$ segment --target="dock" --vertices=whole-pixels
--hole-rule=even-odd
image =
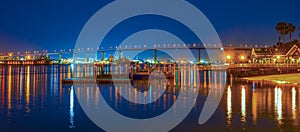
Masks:
[[[62,82],[65,83],[91,83],[95,82],[100,83],[110,83],[115,82],[124,83],[130,81],[130,79],[113,79],[115,80],[107,78],[108,79],[106,79],[90,78],[65,78],[67,79],[63,79]]]

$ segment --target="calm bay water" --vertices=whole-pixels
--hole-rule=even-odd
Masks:
[[[200,87],[197,101],[187,118],[171,131],[210,131],[214,130],[225,131],[253,131],[258,130],[279,131],[283,130],[288,131],[300,131],[300,121],[299,117],[300,113],[300,86],[286,86],[263,82],[250,82],[231,80],[225,80],[226,73],[221,71],[199,71],[197,78],[190,78],[199,80]],[[67,65],[35,66],[8,66],[4,65],[0,67],[0,131],[101,131],[85,114],[77,100],[77,97],[71,84],[63,84],[61,80],[64,78],[71,77],[71,66]],[[142,119],[157,116],[170,108],[176,100],[179,92],[172,82],[166,89],[167,93],[165,93],[157,100],[155,105],[137,105],[129,102],[116,93],[117,88],[111,84],[99,84],[98,86],[108,104],[116,111],[129,117],[138,118]],[[197,124],[200,113],[209,91],[210,86],[217,85],[219,81],[228,81],[220,104],[217,110],[207,123],[203,125]],[[144,81],[138,81],[133,83],[137,90],[145,92],[149,91],[149,87]],[[93,95],[92,98],[98,100],[98,96]],[[95,91],[87,91],[92,95]],[[125,89],[122,94],[127,94]],[[123,84],[121,88],[127,88]],[[189,86],[194,84],[185,84]],[[115,124],[117,128],[119,124]]]

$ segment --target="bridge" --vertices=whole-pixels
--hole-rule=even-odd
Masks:
[[[81,53],[79,54],[85,53],[86,55],[85,57],[88,62],[89,58],[89,53],[101,53],[101,60],[102,62],[105,58],[105,53],[110,52],[116,52],[120,60],[122,57],[122,52],[129,51],[137,51],[152,50],[154,54],[153,53],[154,58],[154,62],[157,62],[157,51],[162,50],[175,50],[188,49],[197,51],[197,61],[200,62],[201,56],[201,51],[204,50],[228,51],[246,51],[248,52],[252,50],[252,48],[257,48],[260,46],[254,45],[240,45],[240,47],[234,47],[231,45],[224,46],[215,44],[202,44],[204,45],[196,44],[155,44],[151,46],[145,45],[124,46],[114,47],[110,46],[110,47],[106,49],[100,48],[95,49],[91,48],[81,48],[77,49],[61,50],[55,50],[51,52],[45,50],[41,52],[35,51],[33,53],[27,52],[24,54],[19,54],[9,53],[5,55],[0,55],[0,60],[9,60],[14,58],[23,57],[25,60],[30,59],[35,59],[45,57],[49,57],[54,55],[58,55],[58,60],[67,59],[71,59],[69,58],[64,58],[63,55],[67,54],[72,55],[72,59],[74,60],[77,54]],[[267,47],[262,45],[259,47]]]

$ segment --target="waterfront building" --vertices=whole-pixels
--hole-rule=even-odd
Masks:
[[[252,51],[251,55],[252,61],[253,63],[268,64],[274,64],[278,63],[289,64],[296,64],[300,63],[300,43],[296,44],[287,44],[282,46],[266,48],[253,48]]]

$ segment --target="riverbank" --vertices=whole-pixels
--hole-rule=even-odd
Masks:
[[[280,84],[300,84],[300,73],[294,73],[292,74],[288,74],[272,75],[263,76],[251,77],[246,77],[242,79],[245,79],[253,81],[269,81],[274,82]]]

